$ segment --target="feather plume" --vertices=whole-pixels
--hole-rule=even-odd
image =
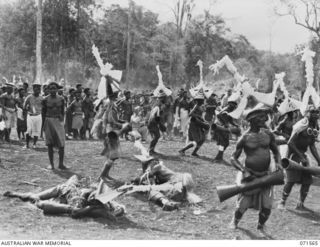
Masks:
[[[282,115],[286,114],[286,113],[300,109],[301,105],[301,102],[292,98],[288,97],[289,98],[285,98],[283,102],[282,102],[278,108],[279,113]]]
[[[303,96],[302,102],[300,110],[303,115],[305,115],[308,106],[309,100],[310,96],[312,100],[315,107],[319,107],[320,105],[320,98],[315,89],[313,86],[314,75],[313,66],[313,59],[315,55],[315,52],[311,51],[307,46],[303,51],[302,57],[301,60],[305,62],[305,63],[306,76],[307,84],[305,92]]]
[[[314,87],[312,87],[311,93],[311,97],[314,105],[316,108],[320,107],[320,97],[317,93]]]
[[[200,75],[200,83],[203,82],[203,62],[200,60],[198,60],[197,64],[195,65],[199,67]]]
[[[158,78],[158,85],[154,91],[153,93],[155,97],[156,96],[160,95],[161,90],[168,96],[170,96],[172,93],[172,91],[165,86],[163,80],[162,73],[161,73],[159,65],[156,66],[156,67]]]
[[[234,119],[239,119],[242,115],[242,114],[244,111],[247,105],[248,100],[247,97],[242,97],[239,104],[235,110],[227,114],[230,116]]]
[[[103,62],[100,55],[98,48],[94,45],[92,47],[92,52],[100,68],[100,71],[101,75],[105,76],[108,75],[113,79],[117,81],[120,81],[122,76],[122,71],[118,70],[112,70],[113,66],[111,63],[109,63],[103,64]]]
[[[162,86],[164,86],[162,75],[162,74],[160,70],[159,65],[156,66],[156,67],[158,78],[158,84]]]
[[[100,68],[103,68],[104,66],[103,62],[100,55],[98,48],[93,44],[92,48],[92,52],[94,56],[95,57],[98,64]]]
[[[3,77],[3,80],[6,82],[4,83],[8,83],[8,81],[6,77]]]
[[[205,97],[208,98],[212,95],[213,91],[214,91],[212,87],[205,83],[203,79],[203,63],[200,59],[195,66],[199,66],[200,75],[200,79],[198,85],[196,86],[192,85],[189,91],[192,97],[194,98],[198,96],[200,95],[198,94],[204,94]]]
[[[302,99],[302,103],[300,109],[302,115],[304,116],[306,113],[308,107],[309,99],[311,95],[312,88],[309,86],[308,86],[305,91]]]
[[[281,90],[284,94],[285,98],[288,98],[289,97],[289,93],[284,83],[284,78],[286,74],[285,72],[280,72],[282,73],[275,74],[276,82],[276,90],[274,87],[273,91],[277,90],[277,89],[279,86]]]
[[[115,92],[120,91],[120,87],[118,83],[121,79],[122,75],[122,71],[118,70],[112,70],[113,66],[111,63],[109,63],[103,64],[98,48],[93,44],[92,48],[92,52],[100,68],[100,74],[102,75],[98,88],[98,99],[102,99],[107,97],[107,82],[105,78],[105,76],[109,76],[113,79],[111,85],[111,87],[114,93]]]
[[[303,54],[301,58],[302,61],[305,62],[305,66],[306,74],[305,76],[307,81],[307,86],[312,86],[314,77],[313,64],[313,59],[315,55],[315,52],[311,51],[308,47],[306,47],[303,52]]]
[[[255,84],[256,89],[259,90],[259,86],[261,81],[261,79],[258,79]]]
[[[213,70],[213,74],[216,75],[223,66],[227,66],[226,67],[233,75],[237,82],[240,83],[244,81],[245,79],[245,77],[240,75],[237,70],[237,69],[234,65],[232,61],[227,54],[222,59],[218,61],[214,64],[210,65],[209,68],[212,72]]]

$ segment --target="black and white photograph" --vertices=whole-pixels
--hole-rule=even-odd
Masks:
[[[108,240],[151,240],[150,244],[159,244],[159,240],[171,240],[160,245],[183,245],[178,240],[211,240],[208,246],[231,244],[274,244],[268,240],[293,240],[296,246],[320,246],[320,126],[320,0],[0,0],[0,246],[77,246],[82,240],[91,240],[84,245],[111,244]],[[222,244],[220,240],[230,240]]]

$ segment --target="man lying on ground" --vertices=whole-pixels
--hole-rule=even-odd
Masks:
[[[98,197],[112,191],[101,181],[99,184],[94,184],[86,185],[84,179],[80,179],[75,175],[74,175],[64,183],[63,183],[38,193],[26,192],[28,193],[12,192],[8,191],[4,193],[4,196],[9,197],[14,197],[19,198],[24,201],[29,201],[35,204],[38,208],[42,209],[44,214],[59,215],[67,214],[74,218],[89,217],[101,217],[112,218],[122,216],[125,212],[125,206],[109,199],[111,201],[101,200]]]
[[[148,155],[135,155],[142,163],[143,174],[132,181],[132,185],[125,185],[117,189],[118,192],[124,189],[128,191],[124,194],[140,193],[144,193],[148,195],[148,199],[161,206],[164,210],[169,211],[177,209],[182,202],[186,202],[192,204],[196,204],[202,201],[200,197],[193,193],[194,182],[190,173],[178,173],[171,170],[164,165],[160,160]],[[141,143],[141,148],[144,148]]]

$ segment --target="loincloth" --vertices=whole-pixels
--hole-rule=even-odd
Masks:
[[[259,210],[262,208],[266,208],[271,209],[272,207],[274,196],[273,186],[267,186],[269,187],[259,188],[250,191],[239,194],[238,198],[236,202],[236,208],[237,208],[242,212],[249,208],[253,208],[254,209]],[[243,173],[239,171],[237,178],[237,183],[243,179]]]
[[[46,143],[46,145],[51,145],[57,147],[64,147],[65,143],[65,131],[63,123],[57,118],[52,118],[46,117],[45,119],[44,128]]]

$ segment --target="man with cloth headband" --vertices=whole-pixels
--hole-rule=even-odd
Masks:
[[[246,119],[250,124],[249,130],[243,134],[236,146],[236,150],[232,155],[231,162],[235,167],[242,171],[240,184],[251,179],[265,176],[269,174],[272,169],[271,163],[270,150],[273,152],[277,168],[281,169],[280,162],[280,155],[276,144],[275,137],[266,127],[266,121],[268,120],[267,113],[267,109],[261,104],[259,104],[254,108],[248,111],[246,115]],[[236,205],[236,209],[230,226],[232,229],[237,228],[239,222],[248,208],[253,208],[259,210],[258,230],[263,230],[265,222],[267,221],[270,215],[273,202],[273,195],[272,186],[263,188],[259,188],[255,190],[243,193],[239,195]],[[244,150],[246,156],[244,167],[238,160],[241,154],[242,150]]]

